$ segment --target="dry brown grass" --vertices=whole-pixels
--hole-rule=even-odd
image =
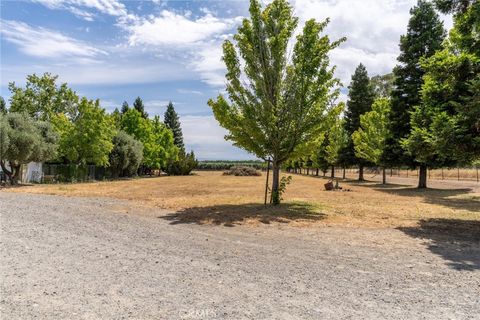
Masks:
[[[347,226],[380,227],[402,227],[416,225],[418,221],[432,219],[451,219],[480,221],[480,194],[467,188],[418,190],[410,186],[393,185],[381,186],[375,182],[359,184],[352,182],[340,184],[352,191],[324,191],[325,179],[295,175],[285,194],[285,203],[282,207],[273,209],[262,205],[264,196],[265,176],[257,177],[222,176],[222,172],[198,172],[191,176],[146,178],[130,180],[76,184],[37,185],[5,190],[9,192],[23,192],[88,197],[108,197],[134,201],[142,205],[167,209],[175,211],[169,218],[174,223],[212,223],[222,224],[288,222],[297,225],[327,224]]]

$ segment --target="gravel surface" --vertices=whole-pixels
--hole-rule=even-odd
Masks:
[[[478,239],[447,236],[411,230],[334,228],[324,227],[301,229],[278,224],[263,225],[258,227],[238,226],[232,227],[175,223],[166,212],[137,208],[127,202],[108,199],[93,199],[7,193],[0,193],[1,233],[0,264],[1,284],[0,319],[480,319],[480,243]]]

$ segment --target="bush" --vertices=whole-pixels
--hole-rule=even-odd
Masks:
[[[261,173],[254,168],[252,167],[239,166],[236,166],[232,167],[223,173],[223,175],[246,176],[261,176]]]
[[[116,135],[113,139],[113,144],[114,146],[109,156],[110,167],[114,178],[123,177],[129,177],[135,175],[143,159],[143,147],[142,143],[136,140],[125,132],[123,131],[118,131]]]
[[[198,164],[193,151],[187,155],[185,152],[181,151],[179,155],[177,160],[171,161],[168,162],[167,167],[163,170],[169,175],[189,175],[191,172]]]

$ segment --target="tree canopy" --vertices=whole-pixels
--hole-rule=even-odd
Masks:
[[[445,37],[445,31],[442,23],[432,4],[424,0],[419,0],[417,4],[410,11],[411,16],[408,24],[407,33],[401,36],[400,43],[400,54],[397,59],[399,63],[394,70],[394,88],[392,92],[392,100],[390,118],[390,128],[391,134],[387,142],[387,148],[384,154],[384,162],[394,165],[405,164],[411,166],[415,165],[414,157],[410,156],[404,152],[401,142],[409,133],[411,128],[410,121],[410,115],[414,108],[421,103],[421,90],[423,83],[423,79],[425,72],[420,63],[422,58],[432,56],[437,50],[441,49],[442,43]]]
[[[225,139],[265,160],[271,159],[273,164],[272,195],[272,202],[277,205],[280,201],[279,188],[279,168],[297,149],[314,140],[325,130],[324,121],[333,101],[338,95],[336,88],[338,80],[334,78],[334,68],[329,67],[329,52],[345,39],[331,42],[327,35],[320,35],[328,24],[328,20],[319,23],[309,19],[296,39],[291,59],[288,58],[288,45],[298,24],[298,19],[294,17],[292,8],[286,0],[275,0],[263,9],[258,0],[250,0],[250,18],[245,18],[234,37],[235,44],[228,40],[223,43],[223,60],[228,68],[226,73],[228,99],[222,95],[208,101],[216,119],[229,132]]]
[[[26,113],[17,113],[13,112],[6,114],[0,114],[0,165],[12,184],[16,184],[19,177],[21,165],[34,161],[46,161],[54,158],[57,150],[57,136],[51,127],[49,123],[31,118]]]

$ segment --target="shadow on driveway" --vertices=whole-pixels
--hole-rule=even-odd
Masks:
[[[222,205],[203,207],[196,207],[184,209],[168,215],[157,217],[170,221],[171,224],[208,224],[223,225],[229,227],[241,224],[248,219],[256,220],[264,224],[269,224],[273,222],[284,223],[288,223],[292,221],[317,221],[324,218],[325,214],[318,212],[318,208],[305,203],[284,203],[277,207],[273,207],[269,205],[257,204],[226,205]]]
[[[469,271],[480,270],[480,221],[451,219],[429,219],[420,221],[418,226],[414,227],[400,227],[399,230],[410,236],[426,240],[427,248],[433,253],[440,256],[445,259],[450,267],[457,270],[467,270]]]

